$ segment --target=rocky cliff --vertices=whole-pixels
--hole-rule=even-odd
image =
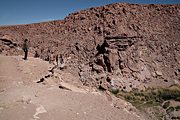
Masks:
[[[100,89],[105,89],[116,88],[126,90],[128,91],[134,88],[145,89],[148,87],[165,87],[174,84],[179,84],[180,80],[180,33],[179,35],[180,27],[180,5],[147,5],[127,4],[117,3],[100,7],[92,8],[72,13],[63,20],[52,21],[48,22],[23,25],[9,26],[0,26],[0,50],[1,54],[12,55],[17,55],[22,54],[21,46],[25,38],[29,39],[30,49],[30,55],[34,57],[35,51],[41,59],[48,60],[48,51],[52,51],[55,53],[61,53],[66,60],[67,70],[68,71],[76,76],[79,76],[79,79],[84,85],[96,87]]]

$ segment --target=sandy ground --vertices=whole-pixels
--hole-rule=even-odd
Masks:
[[[22,60],[22,56],[2,56],[1,54],[0,59],[0,120],[144,120],[145,118],[141,115],[139,115],[133,107],[124,101],[119,99],[113,98],[110,94],[106,94],[99,92],[87,89],[83,87],[75,86],[73,84],[67,83],[61,79],[63,74],[58,74],[55,78],[53,77],[48,78],[44,83],[36,83],[39,79],[49,74],[48,70],[50,66],[47,62],[41,60],[36,58],[30,58],[26,61]],[[60,89],[59,85],[63,86],[68,89]],[[69,75],[68,78],[72,78]]]

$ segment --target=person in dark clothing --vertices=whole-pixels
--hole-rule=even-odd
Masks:
[[[29,40],[25,39],[23,44],[23,48],[22,48],[24,52],[24,60],[27,60],[28,52],[28,41]]]

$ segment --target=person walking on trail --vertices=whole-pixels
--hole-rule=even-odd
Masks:
[[[24,60],[27,60],[28,52],[28,39],[25,39],[23,45],[22,50],[23,48],[24,54]]]
[[[63,64],[64,62],[62,54],[57,54],[56,57],[56,64],[59,66]]]
[[[58,68],[62,69],[64,66],[64,60],[62,54],[56,54],[56,64],[57,68]]]
[[[55,59],[55,55],[54,51],[51,51],[49,54],[49,63],[54,65],[55,63],[54,64]]]

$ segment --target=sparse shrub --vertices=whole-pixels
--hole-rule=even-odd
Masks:
[[[171,108],[170,106],[167,110],[166,108],[166,113],[170,113],[174,111],[175,109],[175,108],[171,106]]]
[[[180,97],[178,97],[174,99],[176,100],[174,101],[179,101],[180,103]]]
[[[166,101],[163,105],[162,107],[165,109],[169,107],[170,106],[170,102],[168,101]]]
[[[117,98],[119,96],[123,97],[128,101],[132,103],[133,105],[138,106],[140,106],[137,104],[142,104],[142,102],[144,106],[148,105],[149,106],[156,106],[162,104],[164,101],[173,99],[174,100],[178,101],[180,98],[180,87],[178,86],[173,86],[169,88],[160,88],[154,89],[156,88],[150,88],[144,91],[140,91],[136,89],[134,89],[134,90],[130,92],[121,91],[117,94]],[[168,102],[163,105],[163,108],[168,108],[169,106],[169,102]]]
[[[159,89],[159,90],[158,94],[159,92],[158,96],[164,100],[169,100],[173,99],[177,101],[179,100],[180,94],[180,89],[179,88],[175,88],[171,87],[173,88],[163,88]]]
[[[178,111],[180,110],[180,106],[176,106],[175,108],[177,112]]]
[[[141,101],[145,101],[145,98],[143,97],[142,96]]]
[[[157,107],[159,112],[156,113],[156,117],[159,119],[163,119],[163,116],[172,112],[175,110],[178,111],[180,110],[180,106],[178,106],[174,107],[170,106],[170,102],[166,100],[171,100],[180,101],[180,87],[179,85],[175,85],[168,88],[149,88],[144,91],[140,91],[136,89],[133,89],[131,92],[119,91],[119,93],[115,96],[123,98],[129,102],[133,105],[140,110],[144,111],[148,113],[147,109],[145,108],[149,108],[153,110],[155,112]],[[166,109],[166,113],[163,109],[163,108]],[[162,105],[163,101],[165,103]],[[178,117],[174,117],[177,118],[178,120]]]
[[[135,94],[133,95],[138,96],[143,96],[143,93],[138,91],[137,91],[133,93]]]
[[[119,93],[119,89],[114,87],[112,87],[110,91],[111,92],[116,95]]]
[[[173,116],[171,119],[176,120],[180,120],[180,116],[176,116],[178,117]]]
[[[125,96],[124,96],[126,100],[131,101],[129,100],[134,100],[134,96],[127,95]]]

